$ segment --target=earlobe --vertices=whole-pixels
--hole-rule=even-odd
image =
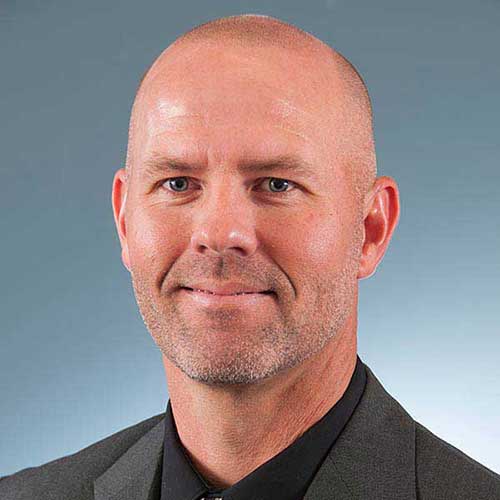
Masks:
[[[123,247],[122,250],[122,261],[127,270],[130,272],[130,264],[128,252],[128,247]]]
[[[358,279],[362,279],[367,278],[374,274],[388,246],[394,230],[399,219],[399,196],[397,184],[392,178],[385,176],[376,179],[371,191],[372,195],[364,221],[364,240],[358,268]]]

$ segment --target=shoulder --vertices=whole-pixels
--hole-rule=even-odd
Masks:
[[[0,499],[7,500],[70,498],[74,500],[80,500],[93,499],[93,481],[98,477],[144,434],[163,418],[165,413],[161,413],[115,433],[73,454],[59,458],[42,465],[23,469],[11,475],[0,478]]]
[[[477,500],[491,500],[496,498],[500,499],[500,476],[439,437],[418,422],[415,422],[416,458],[416,470],[418,498],[435,500],[453,498],[457,500],[469,500],[473,498]]]

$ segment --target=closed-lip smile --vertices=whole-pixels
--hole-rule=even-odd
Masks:
[[[197,292],[201,292],[206,294],[224,296],[262,293],[272,293],[272,291],[268,289],[267,290],[260,286],[247,285],[242,283],[233,282],[219,283],[203,283],[196,283],[180,287],[185,289]]]
[[[267,291],[257,292],[246,292],[226,293],[217,293],[206,290],[198,289],[194,289],[187,287],[183,287],[187,290],[195,291],[196,292],[200,292],[212,295],[223,296],[233,296],[249,294],[262,293],[273,293],[269,290]]]

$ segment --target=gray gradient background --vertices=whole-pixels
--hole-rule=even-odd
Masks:
[[[391,394],[421,423],[489,468],[500,472],[499,269],[500,227],[499,174],[500,0],[389,1],[280,1],[244,1],[122,2],[28,1],[0,0],[1,107],[0,220],[1,321],[0,356],[0,476],[71,453],[165,409],[168,396],[160,354],[141,320],[126,269],[122,266],[110,199],[113,173],[124,163],[129,112],[136,86],[145,68],[174,38],[193,26],[213,18],[245,12],[267,14],[292,22],[340,50],[354,63],[366,80],[373,101],[379,175],[392,175],[399,183],[402,202],[401,220],[385,257],[374,277],[360,282],[359,353]]]

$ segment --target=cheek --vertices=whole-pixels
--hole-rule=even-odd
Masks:
[[[350,248],[352,237],[352,224],[345,217],[341,219],[337,211],[331,209],[326,212],[313,211],[306,216],[292,228],[288,245],[290,254],[304,270],[308,270],[316,274],[335,272],[343,267],[350,254]],[[293,226],[289,222],[289,227]]]
[[[335,239],[334,235],[335,231],[334,225],[316,209],[312,207],[295,211],[290,211],[285,215],[275,214],[271,217],[266,213],[257,223],[263,253],[269,255],[286,273],[295,284],[303,291],[305,285],[313,286],[320,276],[324,275],[326,270],[331,267],[329,263],[333,261]]]
[[[301,248],[302,258],[307,262],[309,267],[318,267],[329,266],[335,261],[335,256],[339,250],[339,229],[335,222],[336,218],[331,214],[319,214],[316,212],[307,215],[300,225],[300,233],[295,241],[299,243],[296,247]]]
[[[148,272],[165,268],[165,263],[171,260],[179,243],[179,234],[180,234],[178,221],[173,220],[166,215],[164,210],[161,214],[154,210],[136,210],[130,218],[130,228],[128,228],[128,241],[131,264],[134,268]]]
[[[304,251],[308,259],[313,263],[325,263],[330,261],[330,258],[334,252],[334,246],[336,239],[334,236],[336,232],[334,225],[330,219],[324,216],[319,216],[315,214],[310,214],[306,219],[304,227],[306,232],[303,236],[304,246]]]

